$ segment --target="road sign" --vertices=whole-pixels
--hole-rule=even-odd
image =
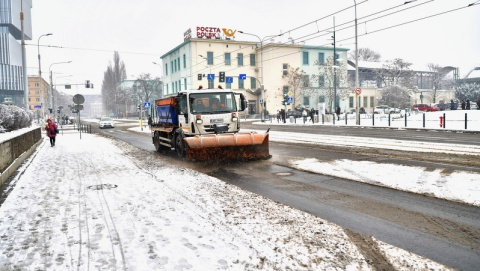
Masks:
[[[264,100],[262,99],[260,99],[260,104],[262,104],[263,106]]]
[[[42,106],[40,105],[35,105],[34,108],[42,108]]]
[[[81,110],[85,109],[84,108],[84,106],[82,105],[78,105],[78,104],[74,106],[74,109],[78,111]]]
[[[356,95],[360,95],[362,91],[361,92],[361,88],[356,88],[355,91]]]
[[[239,80],[246,80],[246,74],[239,74]]]
[[[145,107],[143,108],[150,108],[151,105],[150,102],[144,102],[143,106]]]
[[[293,96],[293,92],[292,91],[288,91],[288,96],[291,97]]]
[[[207,77],[208,80],[214,80],[215,78],[215,74],[208,74]]]
[[[293,102],[293,98],[292,97],[288,97],[287,100],[287,101],[289,104]]]
[[[233,77],[226,77],[226,83],[233,83]]]
[[[84,96],[80,94],[77,94],[73,96],[73,102],[76,104],[83,104],[85,100]]]

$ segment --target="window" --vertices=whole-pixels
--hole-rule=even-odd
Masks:
[[[363,97],[363,107],[368,107],[368,97]]]
[[[325,101],[325,96],[319,96],[318,101],[320,103],[324,103]]]
[[[35,102],[40,102],[40,98],[37,97],[35,100],[37,101]]]
[[[208,80],[208,89],[213,89],[214,87],[214,80]]]
[[[303,87],[309,87],[310,83],[309,82],[309,75],[304,75],[303,78]]]
[[[224,58],[225,58],[224,63],[225,61],[225,65],[231,65],[231,54],[229,53],[225,53]]]
[[[180,62],[180,57],[178,57],[177,62],[177,71],[180,71],[181,67]]]
[[[303,100],[303,105],[309,105],[310,104],[309,101],[309,97],[305,97],[304,95]]]
[[[370,98],[370,107],[374,107],[374,98],[372,95]]]
[[[165,72],[167,76],[168,74],[168,63],[166,63],[165,66]]]
[[[186,67],[186,54],[183,54],[183,64],[185,70]]]
[[[213,56],[213,52],[207,52],[207,64],[209,65],[213,65],[214,63]]]
[[[239,89],[244,89],[244,80],[238,80],[238,83]]]
[[[170,85],[166,84],[166,94],[169,94],[169,86]]]
[[[349,107],[352,108],[354,107],[354,97],[349,97]]]
[[[171,72],[173,75],[174,71],[174,65],[172,60],[171,62]]]
[[[237,58],[238,66],[243,66],[243,53],[238,53]]]
[[[187,78],[184,78],[184,90],[187,90]]]
[[[175,58],[173,64],[173,69],[172,73],[177,71],[177,61]]]
[[[325,54],[322,52],[318,54],[318,61],[319,65],[321,65],[325,64]]]
[[[309,65],[309,53],[307,52],[303,52],[302,54],[303,58],[302,56],[302,61],[303,65]]]
[[[319,85],[317,86],[321,87],[325,87],[325,79],[324,75],[319,75],[318,78],[318,83]]]
[[[282,64],[283,75],[285,76],[288,75],[288,64],[284,64],[286,63]]]
[[[254,54],[250,54],[250,66],[255,66],[256,64],[256,55]]]
[[[254,77],[249,78],[251,79],[251,83],[250,81],[251,85],[251,89],[254,90],[257,88],[256,85],[256,78]]]

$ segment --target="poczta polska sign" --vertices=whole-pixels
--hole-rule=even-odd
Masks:
[[[192,29],[195,29],[194,37],[199,38],[215,39],[228,38],[234,38],[236,31],[228,28],[208,27],[200,26],[196,26],[198,27],[191,28],[184,32],[184,41],[188,40],[192,38]]]

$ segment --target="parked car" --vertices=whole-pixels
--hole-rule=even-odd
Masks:
[[[470,101],[470,110],[477,110],[478,108],[477,104],[475,103],[477,102]]]
[[[397,109],[391,107],[387,105],[379,105],[375,107],[373,111],[374,114],[379,114],[383,113],[385,114],[394,113],[398,110],[399,111],[401,110]]]
[[[436,111],[440,111],[440,108],[438,104],[431,104],[429,109],[431,110],[428,110],[432,112]]]
[[[432,111],[432,107],[427,104],[414,104],[412,107],[413,110],[415,110],[415,109],[419,111],[426,112],[430,112]],[[439,109],[437,106],[438,109],[437,112]]]
[[[102,117],[99,122],[99,128],[104,128],[109,127],[114,128],[114,124],[113,119],[112,119],[108,117]]]

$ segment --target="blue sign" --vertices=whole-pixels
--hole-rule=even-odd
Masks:
[[[226,77],[226,83],[233,83],[233,77]]]
[[[288,103],[292,103],[293,101],[293,97],[288,97],[287,101]]]
[[[260,104],[262,104],[263,106],[264,100],[262,99],[260,99]]]
[[[34,108],[42,108],[42,106],[40,105],[35,105]]]
[[[150,108],[151,105],[150,102],[144,102],[143,106],[145,107],[143,108]]]
[[[246,74],[239,74],[239,80],[246,80]]]
[[[207,74],[207,79],[210,80],[214,80],[215,78],[215,74]]]

